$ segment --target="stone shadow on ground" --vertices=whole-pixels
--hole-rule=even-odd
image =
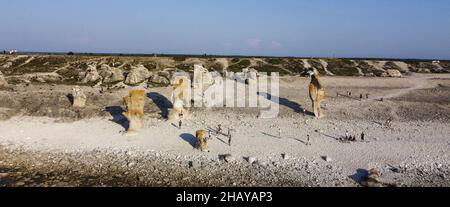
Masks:
[[[160,115],[167,120],[169,112],[169,108],[173,108],[173,104],[164,96],[159,93],[153,92],[147,94],[147,97],[151,99],[157,106],[160,110],[161,111]]]
[[[194,135],[186,133],[184,133],[180,135],[181,140],[182,139],[188,143],[194,148],[196,148],[197,144],[197,139]]]
[[[278,97],[279,103],[279,105],[285,106],[291,109],[296,113],[303,113],[304,108],[299,104],[286,98],[284,98]],[[272,96],[271,94],[263,92],[258,92],[257,94],[260,96],[262,96],[271,101],[273,101],[273,99],[271,98],[275,97],[276,99],[276,96]],[[307,110],[305,110],[305,115],[314,116],[315,116],[314,113],[311,112]]]
[[[128,119],[122,113],[126,111],[121,107],[119,106],[108,106],[110,107],[106,107],[104,111],[110,113],[110,114],[113,118],[109,121],[116,123],[120,125],[126,130],[128,130],[129,126],[129,122]]]
[[[360,183],[360,182],[365,180],[368,177],[369,173],[367,170],[363,169],[357,169],[355,174],[349,176],[349,178],[353,180],[358,183]]]

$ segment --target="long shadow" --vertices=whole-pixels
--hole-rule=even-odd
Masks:
[[[129,128],[129,122],[128,120],[122,113],[126,111],[121,107],[119,106],[108,106],[110,107],[106,107],[104,111],[110,113],[113,118],[109,121],[111,121],[120,125],[126,130]]]
[[[220,133],[216,130],[218,129],[214,129],[211,127],[209,127],[206,129],[214,133],[214,135],[218,135],[227,136],[229,135],[224,132],[220,132]],[[221,130],[224,131],[224,129]]]
[[[157,106],[160,110],[161,111],[160,115],[164,118],[168,118],[168,110],[169,108],[173,108],[173,104],[164,96],[159,93],[153,92],[147,94],[147,97],[151,99]]]
[[[213,127],[208,127],[207,130],[213,132],[212,138],[214,136],[216,136],[216,140],[217,139],[223,143],[227,145],[228,145],[228,142],[224,141],[223,139],[219,138],[220,135],[225,136],[227,136],[227,134],[223,133],[224,132],[218,133],[217,130],[212,128]]]
[[[185,133],[184,133],[180,135],[180,138],[187,142],[194,148],[196,148],[197,142],[197,140],[195,136],[191,134]]]
[[[295,140],[302,143],[302,144],[307,145],[307,143],[306,142],[302,140],[297,138],[292,138]]]
[[[268,136],[274,138],[281,139],[283,139],[277,136],[273,135],[263,132],[261,132],[263,135]]]
[[[356,173],[352,175],[351,175],[348,177],[358,183],[360,183],[360,182],[365,180],[368,177],[369,173],[367,170],[363,169],[357,169]]]
[[[319,132],[319,134],[324,136],[337,140],[341,140],[339,138],[335,137],[332,136],[324,133]]]
[[[302,106],[297,103],[285,98],[278,97],[279,102],[278,103],[291,109],[295,112],[298,113],[303,113],[304,108]],[[273,98],[277,98],[276,96],[272,96],[271,94],[263,92],[258,92],[257,94],[266,98],[269,100],[273,101]],[[315,116],[314,113],[311,112],[307,110],[305,110],[305,113],[306,115]]]

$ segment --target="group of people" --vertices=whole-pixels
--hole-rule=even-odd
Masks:
[[[369,99],[370,94],[368,93],[367,92],[364,97],[364,94],[361,93],[359,97],[361,101],[365,96],[365,99]],[[351,91],[347,91],[347,95],[348,97],[352,97],[352,93]],[[339,97],[340,95],[340,93],[338,92],[336,92],[336,97]]]
[[[357,140],[357,136],[355,135],[350,135],[348,131],[347,131],[345,135],[345,136],[340,138],[340,141],[347,142],[356,142]],[[363,131],[360,136],[361,141],[365,141],[365,134]]]
[[[16,54],[18,51],[17,50],[13,50],[9,51],[3,50],[3,54]]]

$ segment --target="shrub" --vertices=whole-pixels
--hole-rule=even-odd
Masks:
[[[318,70],[320,75],[325,75],[327,74],[324,67],[320,61],[321,60],[310,59],[306,61],[314,68]]]
[[[254,68],[259,72],[264,72],[268,73],[269,76],[271,72],[277,72],[281,75],[287,75],[290,73],[277,66],[266,64],[262,64],[264,65],[261,65]]]
[[[327,69],[335,75],[340,76],[352,76],[357,75],[360,73],[359,72],[356,65],[353,61],[345,59],[329,59],[328,62],[328,67]]]
[[[249,67],[251,64],[250,60],[244,59],[240,61],[230,66],[229,65],[228,71],[235,72],[241,72],[242,70],[243,69]]]
[[[173,57],[173,60],[178,62],[182,62],[186,60],[186,57],[182,56],[177,56]]]
[[[279,58],[269,58],[271,59],[266,59],[266,61],[267,63],[275,65],[279,65],[283,63],[284,61],[283,59]]]

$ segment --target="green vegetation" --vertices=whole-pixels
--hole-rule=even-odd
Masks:
[[[178,62],[182,62],[186,60],[187,58],[184,56],[177,56],[173,57],[173,60]]]
[[[387,61],[383,67],[383,69],[388,70],[388,69],[401,70],[401,68],[393,62],[391,61],[388,62]]]
[[[151,71],[153,71],[157,69],[157,63],[148,61],[146,62],[144,62],[142,63],[144,67]]]
[[[268,75],[272,72],[277,72],[281,75],[286,75],[291,74],[285,70],[284,70],[281,68],[276,66],[265,64],[262,65],[258,66],[253,69],[255,69],[259,72],[264,72],[268,73]]]
[[[320,75],[325,75],[327,74],[324,67],[320,61],[321,60],[309,59],[307,60],[310,65],[314,68],[318,70]]]
[[[179,64],[175,66],[177,67],[176,68],[179,70],[181,70],[187,72],[192,71],[194,70],[194,66],[190,64]]]
[[[233,58],[232,60],[231,58],[231,63],[237,63],[241,60],[238,58]]]
[[[222,72],[223,68],[224,69],[222,64],[217,62],[213,64],[208,67],[208,69],[214,70],[215,71]]]
[[[359,72],[356,65],[353,61],[345,59],[329,59],[328,62],[328,67],[327,69],[335,75],[340,76],[355,76],[359,74]]]
[[[280,58],[269,58],[271,59],[266,59],[266,62],[273,65],[279,65],[284,63],[285,62],[284,59]]]
[[[243,69],[249,67],[251,64],[250,60],[246,59],[242,59],[244,60],[238,61],[238,62],[234,64],[229,66],[228,71],[235,72],[241,72],[242,70]],[[234,58],[233,60],[230,62],[233,62]]]
[[[384,73],[382,72],[384,71],[378,70],[376,68],[365,61],[359,60],[354,61],[356,62],[358,66],[362,71],[365,74],[372,74],[376,76],[380,76]]]
[[[293,74],[301,74],[305,70],[303,62],[301,59],[287,59],[283,62],[282,67],[287,70],[288,70]]]

